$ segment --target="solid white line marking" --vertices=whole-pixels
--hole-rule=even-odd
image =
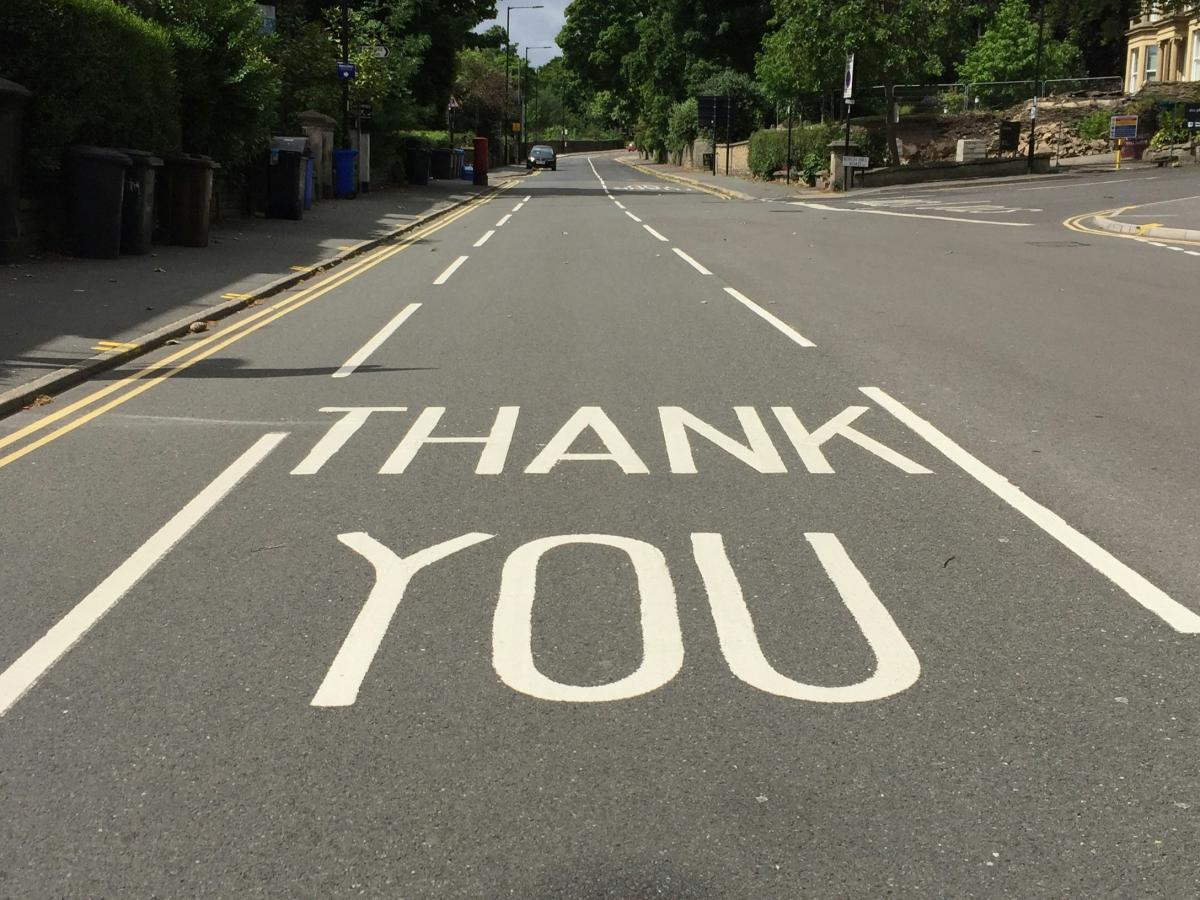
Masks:
[[[460,266],[468,260],[468,256],[464,255],[459,257],[444,271],[433,282],[434,285],[442,285],[451,277]]]
[[[812,348],[816,346],[813,342],[801,335],[790,326],[754,302],[738,291],[730,287],[725,287],[726,292],[789,338],[802,347]]]
[[[1200,634],[1200,615],[1177,602],[1151,583],[1073,527],[1051,510],[1032,499],[1008,480],[979,460],[928,422],[877,387],[860,387],[861,391],[927,441],[967,473],[1126,592],[1139,604],[1162,619],[1179,633]]]
[[[694,259],[677,247],[672,247],[673,252],[703,275],[711,275],[712,273],[702,265]]]
[[[393,334],[422,304],[412,303],[407,306],[344,363],[331,377],[336,378],[344,378],[348,376],[359,366]]]
[[[512,211],[514,214],[522,209],[524,205],[524,200],[515,205]]]
[[[1172,246],[1168,246],[1167,249],[1168,249],[1179,252],[1185,252],[1182,247]]]
[[[253,469],[287,436],[286,432],[265,434],[212,481],[13,663],[0,674],[0,718],[135,585],[183,538]]]
[[[919,214],[875,209],[849,208],[835,207],[823,204],[806,202],[796,202],[792,205],[802,206],[823,211],[831,211],[845,213],[858,213],[910,218],[925,219],[973,224],[1018,227],[1032,227],[1033,223],[1014,222]]]
[[[504,215],[497,223],[495,227],[503,227],[512,217],[512,213]]]
[[[495,233],[494,229],[486,232],[473,246],[476,248],[483,246]]]
[[[654,237],[658,240],[664,242],[668,242],[668,239],[649,225],[644,224],[643,228],[649,232]]]
[[[624,213],[634,221],[640,223],[643,221],[631,212],[627,210]]]
[[[617,201],[609,195],[610,199],[614,199],[614,202],[617,207],[623,210],[627,208],[619,201]]]

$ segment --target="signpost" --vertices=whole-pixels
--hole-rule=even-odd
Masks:
[[[1115,169],[1119,170],[1121,158],[1123,139],[1136,137],[1138,128],[1138,115],[1115,115],[1110,118],[1110,139],[1114,141],[1116,146],[1115,153]]]
[[[697,97],[698,123],[701,128],[711,131],[713,149],[712,174],[716,174],[717,123],[722,120],[725,122],[725,135],[727,147],[726,160],[726,175],[729,168],[729,144],[733,103],[729,96],[705,95]]]

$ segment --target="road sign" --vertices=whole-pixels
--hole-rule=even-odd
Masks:
[[[729,109],[730,99],[724,95],[717,96],[711,95],[697,97],[698,120],[701,127],[712,128],[716,123],[724,121],[731,110]]]
[[[513,132],[517,132],[521,131],[521,123],[518,121],[513,121],[511,124],[511,129]]]
[[[1115,115],[1110,118],[1110,139],[1120,139],[1136,137],[1138,128],[1138,115]]]
[[[999,150],[1003,152],[1010,152],[1018,150],[1021,130],[1021,123],[1018,121],[1002,121],[999,126]]]
[[[847,54],[844,81],[844,86],[843,99],[848,100],[853,98],[854,76],[854,67],[855,57],[853,53]]]
[[[350,81],[355,79],[357,74],[357,68],[355,64],[351,63],[337,63],[337,76],[340,81]]]
[[[389,55],[389,48],[382,46],[377,46],[373,48],[373,57],[380,59],[386,59]]]
[[[844,156],[842,160],[844,167],[851,168],[869,168],[870,162],[869,157],[865,156]]]
[[[1186,121],[1188,130],[1193,131],[1200,130],[1200,104],[1189,104],[1186,108]]]
[[[366,102],[360,103],[359,112],[359,117],[363,119],[369,119],[373,117],[373,104]]]

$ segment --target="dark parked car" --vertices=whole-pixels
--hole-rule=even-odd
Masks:
[[[557,158],[555,150],[551,147],[546,145],[536,145],[530,149],[527,160],[527,170],[531,170],[537,167],[544,167],[556,172],[557,166]]]

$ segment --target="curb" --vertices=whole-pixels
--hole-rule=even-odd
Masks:
[[[638,171],[655,177],[685,185],[720,197],[727,200],[735,199],[740,200],[758,200],[754,196],[735,190],[713,185],[671,173],[662,172],[631,162],[616,157],[615,161]]]
[[[1115,234],[1139,237],[1153,237],[1162,239],[1195,242],[1200,243],[1200,230],[1174,228],[1155,225],[1136,225],[1115,220],[1102,215],[1095,215],[1091,219],[1100,229]]]
[[[457,201],[414,220],[386,234],[365,240],[301,271],[280,277],[236,298],[211,306],[158,328],[129,342],[132,346],[81,359],[75,366],[59,369],[0,394],[0,419],[29,406],[40,396],[53,396],[81,383],[100,373],[119,366],[188,333],[191,325],[198,321],[222,319],[361,255],[393,241],[411,231],[421,228],[455,210],[501,190],[502,184],[487,188],[465,200]]]

